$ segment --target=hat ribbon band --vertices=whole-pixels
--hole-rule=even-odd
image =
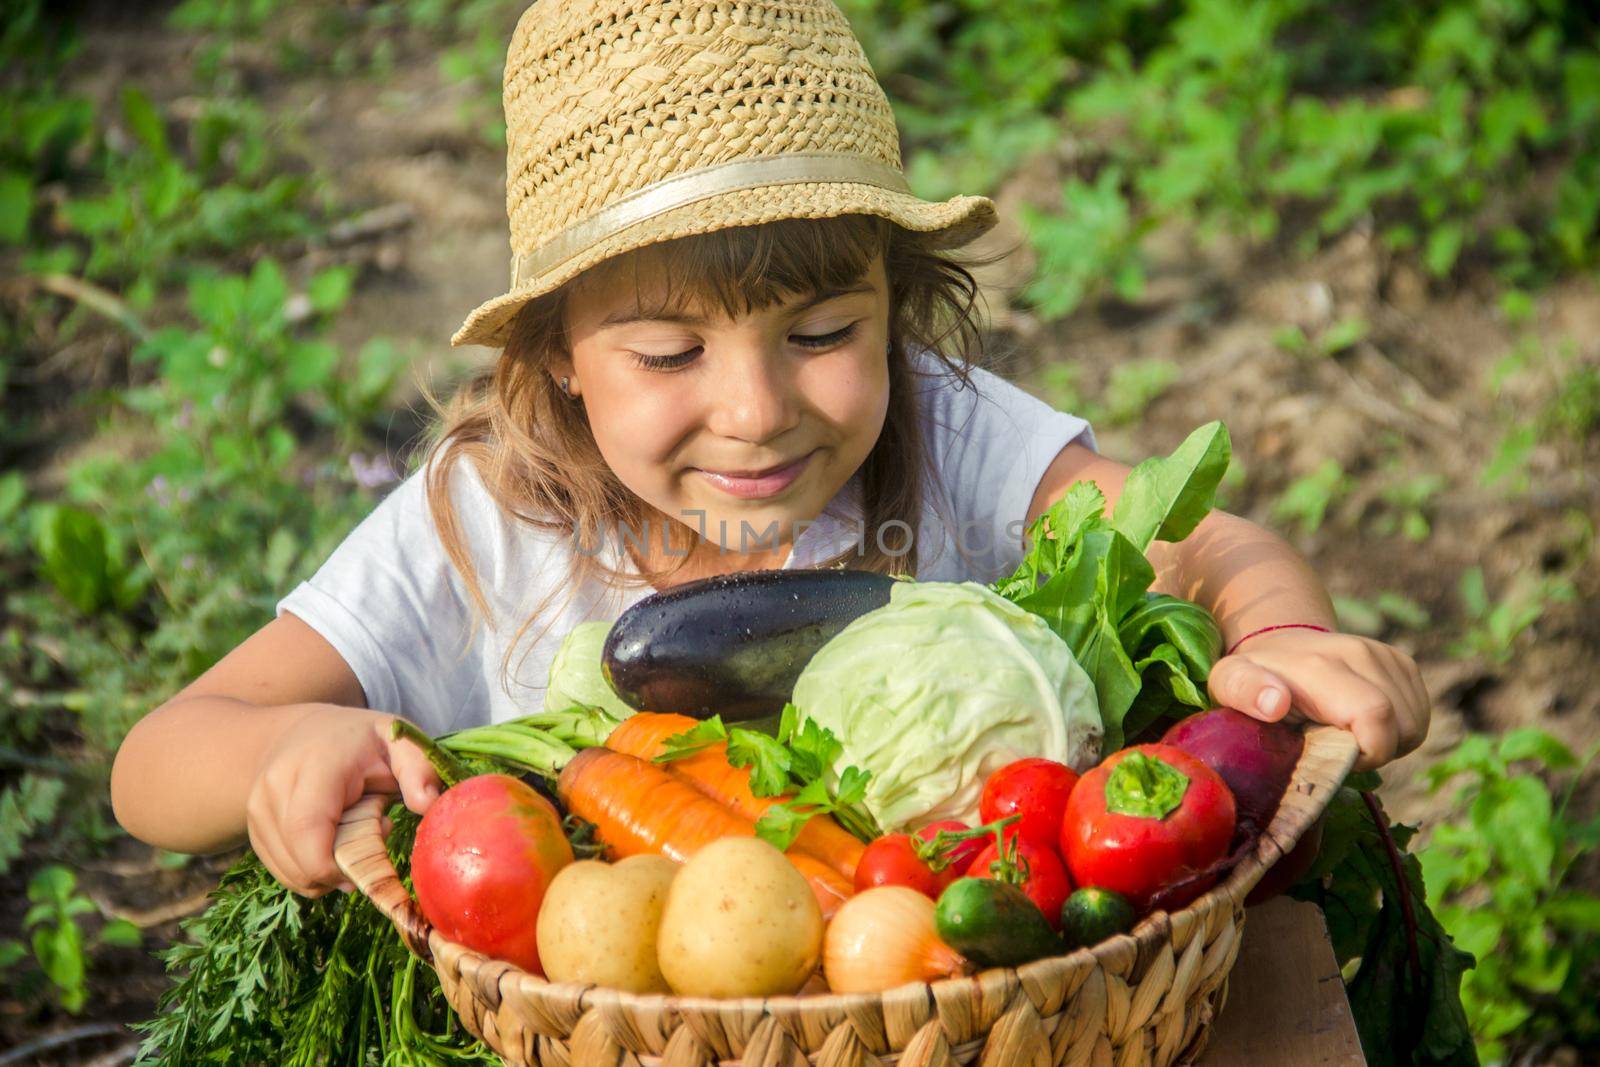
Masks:
[[[812,182],[844,182],[866,184],[910,194],[910,188],[901,169],[859,156],[825,153],[792,153],[783,155],[736,160],[697,169],[641,187],[585,219],[564,229],[535,250],[512,256],[511,289],[554,269],[595,243],[627,227],[676,208],[728,192],[767,186]]]

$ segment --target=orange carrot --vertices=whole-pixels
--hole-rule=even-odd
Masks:
[[[679,775],[708,796],[754,822],[770,808],[788,797],[755,797],[750,786],[751,769],[731,766],[726,757],[726,742],[720,742],[692,755],[662,765]],[[607,738],[606,747],[646,760],[653,760],[665,750],[666,739],[696,726],[697,720],[681,715],[640,712],[622,721]],[[829,816],[819,815],[807,820],[793,846],[812,855],[854,883],[855,869],[866,846]]]
[[[596,825],[598,838],[618,857],[653,852],[683,864],[704,845],[726,836],[755,836],[754,822],[725,808],[665,769],[637,758],[602,747],[581,750],[560,773],[557,792],[567,810]],[[826,919],[853,893],[853,885],[810,854],[791,849],[786,855],[811,886]]]

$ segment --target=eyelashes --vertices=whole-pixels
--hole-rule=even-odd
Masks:
[[[824,335],[795,335],[790,339],[802,348],[823,349],[846,343],[856,335],[860,325],[859,320],[840,330]],[[640,366],[655,370],[669,370],[684,366],[694,359],[699,350],[698,346],[686,352],[664,356],[633,353],[635,359]]]

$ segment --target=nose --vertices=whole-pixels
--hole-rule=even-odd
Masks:
[[[769,442],[798,425],[800,408],[796,395],[796,385],[782,366],[781,359],[758,351],[741,354],[726,362],[706,426],[715,434],[757,444]]]

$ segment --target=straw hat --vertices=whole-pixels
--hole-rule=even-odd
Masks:
[[[883,216],[910,230],[940,233],[944,245],[957,247],[989,229],[997,221],[992,201],[976,195],[929,203],[912,195],[902,172],[896,125],[889,104],[845,17],[831,0],[539,0],[523,13],[509,47],[503,81],[508,143],[507,198],[512,255],[509,291],[477,307],[452,339],[452,345],[505,345],[511,321],[524,303],[555,288],[603,260],[645,245],[723,228],[797,217],[818,218],[860,213]]]

